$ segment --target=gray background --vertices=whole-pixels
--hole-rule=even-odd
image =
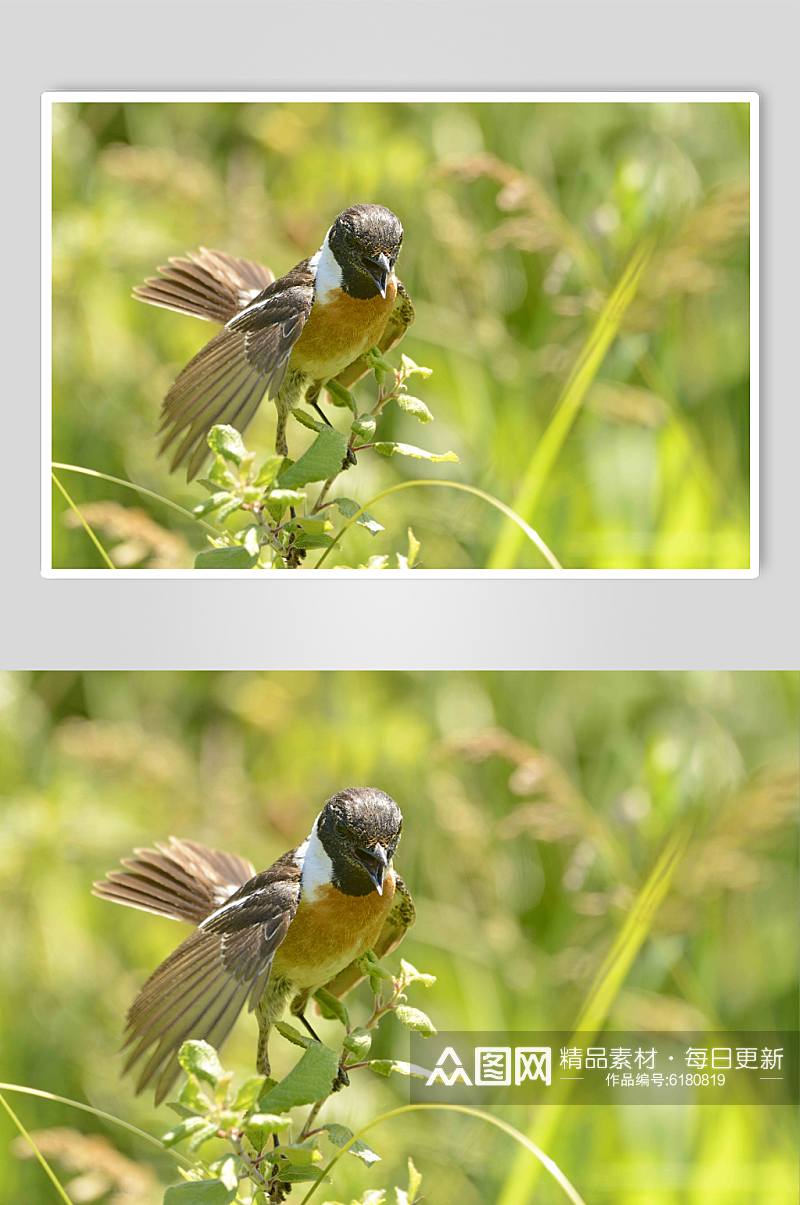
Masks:
[[[798,43],[800,7],[794,2],[692,2],[420,3],[133,3],[3,3],[3,217],[4,396],[7,434],[4,462],[6,588],[0,638],[2,668],[585,668],[793,668],[800,665],[798,452]],[[762,242],[761,259],[761,576],[756,580],[432,580],[297,580],[272,590],[268,580],[113,580],[45,580],[39,576],[39,99],[41,91],[59,89],[320,89],[333,87],[463,89],[756,89],[761,95]]]

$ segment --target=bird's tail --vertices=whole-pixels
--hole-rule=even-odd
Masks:
[[[271,271],[257,263],[237,258],[221,252],[201,248],[197,253],[189,252],[187,258],[171,258],[168,264],[157,269],[161,276],[147,279],[144,285],[136,287],[133,292],[134,297],[147,303],[223,324],[232,318],[275,279]]]
[[[110,871],[105,879],[93,884],[93,894],[107,900],[172,918],[199,924],[224,903],[241,886],[255,875],[255,869],[247,860],[188,841],[173,838],[167,844],[158,843],[155,849],[136,849],[134,858],[122,859],[123,871]]]

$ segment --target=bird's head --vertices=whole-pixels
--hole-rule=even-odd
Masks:
[[[383,893],[384,880],[399,841],[402,825],[402,817],[399,807],[391,797],[376,788],[351,788],[340,792],[329,800],[318,817],[315,827],[316,835],[331,863],[331,880],[348,895],[364,895],[373,890]]]
[[[339,215],[328,233],[327,243],[341,270],[343,289],[352,296],[361,299],[370,299],[378,295],[385,296],[402,244],[403,230],[399,219],[388,209],[379,205],[354,205]]]

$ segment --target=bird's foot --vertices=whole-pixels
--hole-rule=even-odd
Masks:
[[[356,453],[352,447],[348,446],[345,458],[343,459],[341,471],[345,471],[351,467],[357,464]]]
[[[349,1077],[344,1067],[341,1064],[338,1069],[337,1076],[332,1085],[332,1092],[337,1092],[350,1085]]]

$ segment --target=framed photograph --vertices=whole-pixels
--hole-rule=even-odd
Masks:
[[[42,347],[43,575],[48,576],[321,575],[508,577],[756,577],[758,564],[758,97],[754,92],[488,93],[159,93],[45,92],[42,105]]]
[[[4,941],[0,942],[4,1044],[0,1088],[0,1175],[5,1201],[29,1205],[117,1200],[122,1205],[431,1205],[605,1205],[610,1202],[794,1205],[798,1173],[798,676],[796,672],[692,672],[50,672],[2,675]]]

